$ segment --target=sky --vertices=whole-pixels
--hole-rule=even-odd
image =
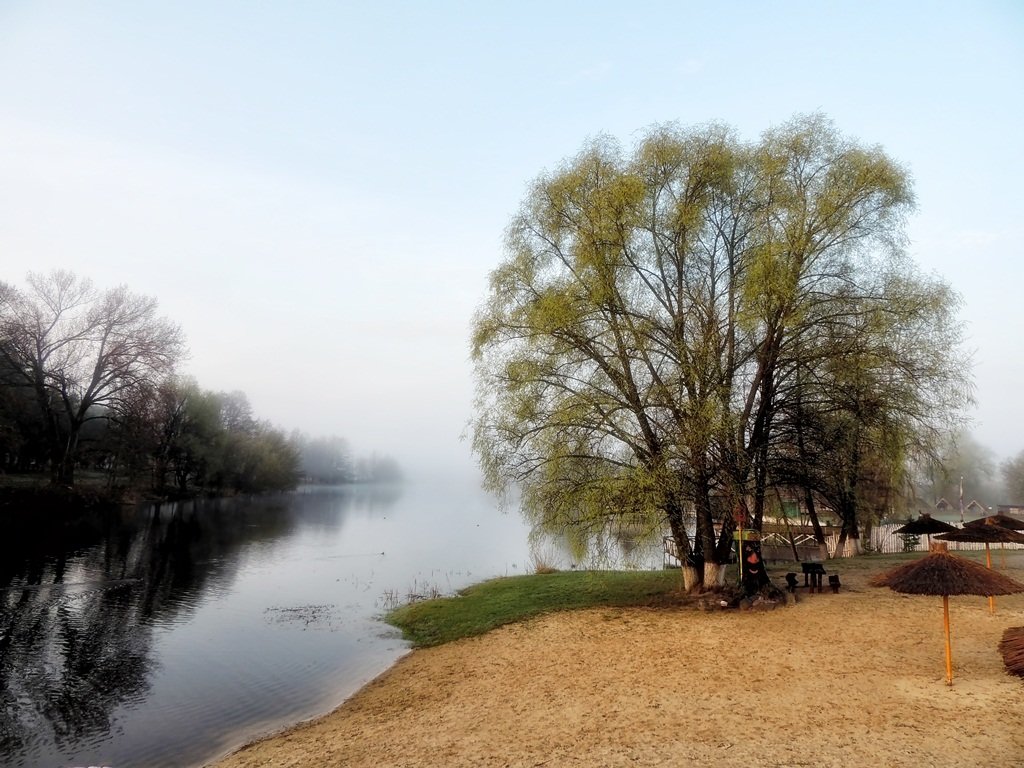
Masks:
[[[207,390],[245,391],[257,415],[284,429],[345,437],[358,454],[389,453],[414,473],[472,472],[473,461],[463,434],[472,412],[473,383],[468,338],[473,313],[486,297],[488,274],[503,258],[502,234],[533,179],[576,153],[587,140],[606,133],[629,147],[652,124],[726,122],[748,140],[800,113],[823,112],[846,134],[883,149],[912,172],[918,209],[908,222],[909,253],[924,271],[937,273],[961,291],[968,356],[950,353],[949,375],[975,378],[974,437],[1002,459],[1024,450],[1024,217],[1021,212],[1024,171],[1024,4],[1015,0],[960,2],[521,2],[125,1],[60,2],[0,0],[0,279],[23,286],[26,272],[67,268],[105,288],[121,284],[159,300],[162,313],[182,325],[191,353],[181,368]]]

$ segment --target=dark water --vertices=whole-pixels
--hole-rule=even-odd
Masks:
[[[526,527],[515,515],[502,515],[493,499],[473,489],[411,487],[383,489],[312,488],[280,497],[193,502],[152,506],[65,524],[28,515],[28,523],[0,528],[0,764],[7,766],[198,766],[254,735],[329,710],[407,650],[395,632],[377,619],[390,600],[412,592],[449,591],[490,576],[523,572],[530,561]]]

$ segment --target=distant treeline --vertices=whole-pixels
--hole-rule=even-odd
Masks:
[[[291,435],[290,444],[297,447],[303,479],[309,482],[331,484],[377,482],[395,482],[402,479],[402,473],[398,464],[392,457],[375,455],[368,457],[353,457],[346,440],[340,437],[312,438],[297,432]]]
[[[215,392],[202,389],[194,380],[175,375],[175,367],[184,355],[184,341],[179,327],[156,315],[156,300],[131,293],[123,287],[102,291],[68,272],[56,272],[46,275],[29,274],[26,291],[0,281],[0,468],[7,473],[47,473],[53,486],[71,487],[82,470],[102,479],[107,487],[152,490],[159,494],[190,495],[196,493],[260,492],[291,489],[303,480],[332,483],[387,481],[399,479],[400,471],[392,458],[354,458],[343,438],[310,438],[299,433],[287,434],[255,416],[244,392]]]

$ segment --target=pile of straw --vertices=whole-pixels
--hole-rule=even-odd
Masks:
[[[1009,673],[1017,676],[1024,677],[1024,627],[1012,627],[1005,630],[999,649],[1003,657],[1004,665]]]

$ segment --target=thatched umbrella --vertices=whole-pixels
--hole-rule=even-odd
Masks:
[[[938,540],[981,543],[986,544],[986,552],[988,552],[988,544],[1003,542],[1010,543],[1024,543],[1024,534],[995,523],[984,523],[967,525],[963,528],[935,536]],[[990,567],[990,557],[987,557],[987,561]]]
[[[985,525],[997,525],[1008,529],[1020,531],[1024,529],[1024,521],[1014,517],[1000,513],[966,523],[966,527],[972,528]],[[1006,564],[1005,559],[1004,542],[1000,542],[1001,558],[1001,567],[1005,568]]]
[[[1015,531],[997,524],[985,523],[968,526],[958,530],[936,536],[936,538],[946,541],[951,541],[981,543],[985,544],[986,560],[986,566],[991,569],[991,558],[990,543],[1024,543],[1024,535]],[[989,594],[989,607],[992,614],[995,610],[995,603],[994,596]]]
[[[950,595],[1000,595],[1024,592],[1024,585],[1004,575],[986,568],[968,559],[949,554],[944,543],[936,543],[930,553],[924,557],[880,574],[871,580],[872,586],[887,586],[897,592],[913,594],[942,595],[943,603],[947,685],[953,685],[948,599]]]
[[[965,524],[966,527],[972,527],[984,525],[996,525],[1013,530],[1024,530],[1024,521],[1008,515],[1002,514],[997,514],[971,521]]]
[[[929,513],[923,512],[918,518],[907,523],[894,531],[895,534],[919,535],[923,534],[927,536],[929,548],[931,547],[931,534],[948,532],[958,530],[953,526],[942,521],[932,518]]]

